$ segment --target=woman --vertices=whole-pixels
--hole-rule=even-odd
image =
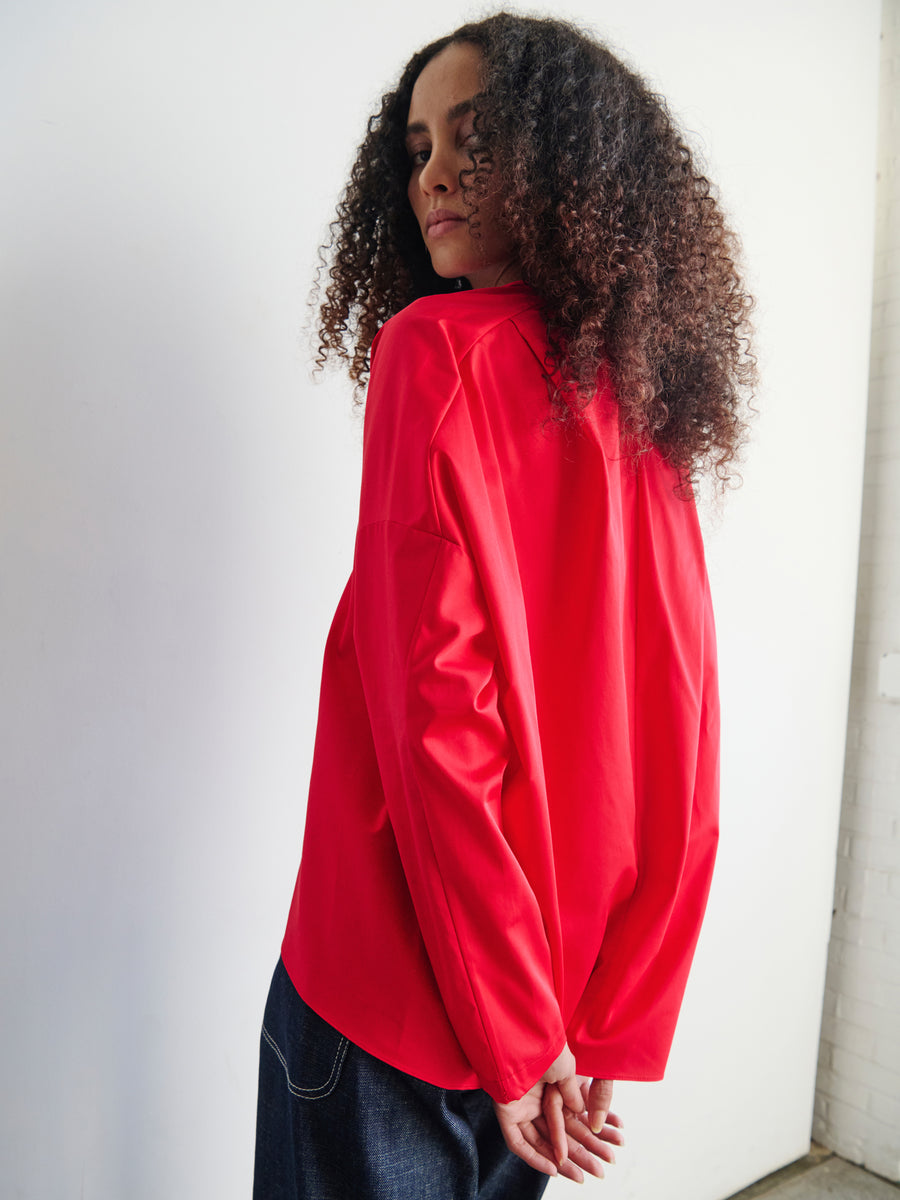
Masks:
[[[321,358],[337,352],[361,385],[369,372],[359,521],[353,569],[327,639],[302,864],[262,1029],[256,1197],[538,1197],[551,1175],[600,1174],[622,1136],[609,1108],[613,1079],[661,1079],[709,888],[717,837],[718,717],[714,624],[691,484],[705,468],[723,480],[743,432],[739,398],[753,375],[745,340],[748,308],[721,213],[658,97],[607,51],[566,23],[501,13],[458,30],[416,54],[370,124],[333,230],[335,254],[321,317]]]

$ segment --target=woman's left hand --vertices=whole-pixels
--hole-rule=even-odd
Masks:
[[[547,1085],[540,1080],[519,1099],[508,1103],[492,1102],[507,1148],[536,1170],[552,1176],[558,1173],[554,1151],[548,1136],[542,1112],[542,1101],[544,1089]]]

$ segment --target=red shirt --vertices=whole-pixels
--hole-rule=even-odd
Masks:
[[[621,453],[615,398],[601,389],[576,436],[553,422],[542,369],[548,342],[536,295],[525,283],[419,299],[387,322],[375,338],[366,410],[360,511],[352,574],[338,605],[326,646],[302,862],[281,952],[299,995],[326,1020],[368,1052],[414,1076],[447,1088],[482,1087],[499,1101],[520,1097],[543,1073],[568,1040],[581,1073],[606,1079],[661,1079],[710,885],[717,838],[718,706],[714,627],[696,506],[676,495],[677,477],[654,450],[634,461]]]

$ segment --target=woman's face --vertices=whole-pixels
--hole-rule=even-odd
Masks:
[[[408,195],[436,273],[443,278],[465,277],[475,289],[522,278],[512,244],[498,227],[496,217],[500,201],[499,194],[490,192],[478,205],[478,236],[472,237],[467,221],[468,213],[459,182],[460,172],[472,168],[469,150],[478,151],[473,130],[472,98],[481,90],[481,51],[470,43],[452,43],[427,63],[418,77],[411,96],[406,141],[411,167]]]

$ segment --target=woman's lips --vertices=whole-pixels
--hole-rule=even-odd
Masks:
[[[450,210],[444,209],[438,209],[430,211],[426,218],[426,238],[440,237],[450,232],[461,223],[466,223],[466,218]]]
[[[446,218],[438,221],[428,227],[426,236],[429,238],[438,238],[448,233],[461,224],[465,223],[463,218]]]

